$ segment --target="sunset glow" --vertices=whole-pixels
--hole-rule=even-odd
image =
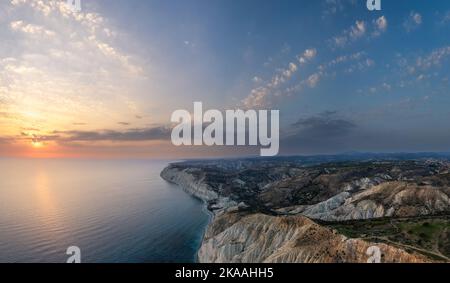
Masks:
[[[156,278],[166,276],[180,280],[279,280],[289,274],[302,276],[303,267],[274,268],[272,264],[350,263],[450,263],[450,0],[39,0],[0,0],[0,263],[88,263],[103,264],[140,263],[145,272],[130,272]],[[343,278],[362,276],[343,270]],[[319,277],[326,273],[313,268],[310,274]],[[265,266],[246,267],[247,262]],[[68,273],[61,280],[78,275]],[[40,273],[33,267],[30,276]],[[170,263],[166,269],[159,263]],[[213,263],[225,265],[212,268]]]
[[[170,140],[171,114],[178,109],[190,109],[194,101],[202,101],[207,109],[280,109],[280,154],[335,153],[349,151],[445,151],[450,141],[447,119],[450,100],[448,96],[450,46],[447,37],[441,35],[450,33],[450,22],[446,13],[449,8],[444,0],[431,6],[418,1],[413,5],[392,1],[380,12],[368,12],[365,5],[358,5],[356,1],[312,1],[306,10],[302,3],[260,5],[253,1],[245,1],[237,18],[234,5],[225,1],[207,4],[204,11],[183,2],[179,10],[162,1],[84,1],[81,11],[70,10],[64,0],[9,0],[0,3],[0,155],[38,157],[150,158],[245,155],[258,152],[247,148],[174,147]],[[267,15],[275,15],[269,32],[266,28]],[[339,2],[346,15],[340,15],[334,6]],[[254,15],[239,15],[244,11],[254,11]],[[310,14],[321,15],[319,21]]]
[[[33,148],[37,148],[35,149],[42,148],[44,145],[44,143],[38,141],[34,141],[31,143]]]

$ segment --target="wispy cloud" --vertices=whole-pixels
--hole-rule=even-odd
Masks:
[[[416,29],[421,25],[423,21],[422,16],[421,14],[417,12],[411,11],[409,15],[405,20],[403,23],[403,26],[407,32],[410,32]]]
[[[10,23],[10,26],[13,31],[18,31],[32,35],[41,36],[46,36],[50,37],[55,36],[55,32],[44,28],[44,27],[36,25],[24,23],[23,21],[15,21]]]
[[[402,88],[406,86],[411,86],[431,78],[440,78],[444,83],[447,78],[446,72],[439,72],[447,66],[450,58],[450,46],[443,46],[445,47],[436,48],[426,53],[416,54],[409,56],[399,56],[397,63],[402,80],[398,80],[397,85]]]
[[[353,122],[343,118],[339,117],[338,112],[334,111],[327,111],[314,116],[300,119],[291,126],[298,130],[296,134],[300,132],[302,136],[305,136],[317,138],[327,138],[345,135],[350,131],[354,129],[356,126]]]
[[[379,36],[387,30],[388,26],[388,22],[385,16],[382,16],[372,22],[375,27],[373,33],[372,31],[372,36],[375,37]]]
[[[372,21],[372,23],[361,20],[357,20],[353,25],[343,31],[338,35],[333,37],[329,42],[332,48],[342,48],[347,46],[354,42],[364,38],[372,38],[380,36],[383,33],[387,31],[388,25],[388,19],[384,16],[382,16]]]
[[[366,33],[366,23],[363,21],[356,21],[354,25],[353,25],[348,29],[344,30],[340,35],[336,36],[331,39],[332,46],[337,47],[341,47],[341,48],[358,39],[363,37]]]
[[[129,87],[144,77],[144,71],[135,58],[120,49],[126,44],[108,21],[96,12],[74,12],[68,8],[65,1],[51,0],[47,1],[33,0],[13,0],[4,4],[6,13],[0,24],[4,29],[0,54],[0,100],[5,102],[9,112],[21,117],[20,121],[16,120],[14,126],[26,127],[33,123],[41,123],[48,131],[51,127],[64,125],[70,129],[73,121],[81,115],[101,126],[107,121],[101,117],[119,120],[121,115],[127,112],[133,117],[137,109],[128,107],[137,104],[132,101],[130,96],[126,97],[122,94],[131,92]]]
[[[30,142],[55,143],[68,145],[80,142],[90,142],[91,145],[96,142],[134,142],[157,141],[168,141],[170,138],[171,128],[168,126],[157,126],[153,127],[131,129],[122,131],[109,129],[94,131],[83,131],[73,130],[69,131],[61,130],[54,131],[49,134],[40,134],[35,131],[23,131],[19,136],[7,138],[3,138],[4,141],[22,140]]]
[[[439,66],[443,64],[450,56],[450,46],[446,46],[446,47],[439,48],[434,50],[429,54],[425,56],[421,56],[417,58],[416,65],[418,68],[423,69],[428,69],[434,66]]]
[[[306,49],[303,54],[302,54],[297,57],[299,63],[303,65],[309,62],[315,58],[317,54],[317,49],[313,48],[309,49]]]
[[[308,77],[307,82],[310,87],[313,88],[317,85],[320,79],[321,75],[320,73],[315,73]]]
[[[171,131],[170,127],[161,126],[157,127],[149,128],[134,129],[123,131],[112,130],[90,131],[56,131],[53,133],[57,136],[50,136],[50,139],[55,139],[58,141],[68,142],[87,141],[140,141],[163,140],[169,140]]]
[[[9,144],[11,142],[11,138],[7,137],[1,137],[0,135],[0,144],[4,144],[2,145]]]
[[[322,6],[323,4],[322,18],[326,18],[326,17],[335,15],[336,14],[344,12],[347,7],[350,6],[354,6],[357,2],[357,0],[324,0]]]
[[[313,60],[317,54],[317,49],[313,48],[309,48],[302,53],[296,56],[296,61],[290,62],[287,67],[283,69],[278,71],[267,83],[262,86],[259,86],[251,90],[251,92],[242,102],[243,106],[247,108],[262,108],[271,104],[272,103],[271,99],[275,96],[279,95],[278,91],[280,86],[281,86],[290,80],[294,74],[298,71],[299,67],[298,65],[302,66]],[[258,82],[263,82],[263,80],[258,77]]]
[[[315,88],[319,85],[320,81],[328,77],[336,77],[336,70],[341,69],[342,73],[352,73],[355,71],[363,71],[368,68],[372,67],[375,63],[373,59],[368,58],[366,52],[357,52],[353,53],[339,56],[327,62],[318,65],[315,71],[304,79],[297,83],[292,86],[288,87],[285,91],[288,95],[296,94],[304,90],[306,87],[311,89]]]
[[[446,24],[450,23],[450,11],[446,11],[442,17],[440,21],[441,24]]]

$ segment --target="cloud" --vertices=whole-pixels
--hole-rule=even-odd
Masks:
[[[450,23],[450,11],[447,11],[442,17],[440,23],[446,25],[444,24]]]
[[[412,18],[415,23],[415,24],[420,25],[422,22],[422,16],[418,13],[414,13],[416,14],[412,15]]]
[[[377,86],[371,86],[364,89],[359,89],[358,88],[357,93],[362,94],[375,94],[381,92],[390,92],[393,88],[392,84],[391,84],[387,82],[384,82]]]
[[[366,34],[366,23],[363,21],[356,21],[354,25],[352,25],[349,29],[345,30],[341,33],[341,35],[336,36],[331,39],[332,44],[336,47],[343,47],[352,42],[357,40],[362,37]]]
[[[385,16],[382,16],[372,22],[375,27],[373,33],[372,31],[372,36],[375,37],[379,36],[383,33],[386,32],[388,26],[388,22]]]
[[[359,21],[357,20],[354,25],[353,25],[348,29],[344,30],[340,35],[336,36],[331,39],[332,46],[337,47],[343,47],[350,43],[355,41],[363,37],[366,33],[366,23],[363,21]]]
[[[356,39],[363,36],[366,32],[366,25],[364,21],[356,21],[355,25],[351,27],[349,35],[350,35],[350,38],[355,39]]]
[[[10,23],[10,28],[14,31],[21,31],[21,32],[33,35],[40,36],[46,36],[51,37],[55,36],[55,32],[50,30],[48,30],[41,26],[30,24],[25,23],[22,21],[15,21]]]
[[[407,32],[410,32],[416,29],[421,25],[423,21],[422,16],[421,14],[413,11],[411,11],[407,19],[404,21],[403,26]]]
[[[333,59],[327,63],[320,66],[320,69],[323,70],[330,68],[335,67],[339,65],[344,64],[350,61],[355,61],[363,59],[365,56],[366,58],[366,54],[364,51],[360,51],[358,52],[339,56]]]
[[[346,46],[363,38],[374,38],[379,36],[387,30],[388,24],[388,19],[384,16],[382,16],[377,19],[373,21],[371,25],[362,20],[355,21],[355,24],[346,29],[338,35],[333,37],[328,41],[331,45],[332,48],[342,48]]]
[[[343,12],[345,10],[347,6],[352,5],[354,6],[357,2],[356,0],[326,0],[324,1],[323,2],[323,7],[322,18],[325,18],[329,16],[335,15],[335,14]]]
[[[304,55],[305,58],[309,60],[313,59],[316,55],[317,54],[317,50],[313,48],[311,49],[309,49],[305,50]]]
[[[340,36],[337,36],[333,37],[332,42],[334,46],[340,47],[344,47],[348,42],[348,37],[344,35]]]
[[[248,109],[253,108],[263,108],[267,106],[270,102],[268,100],[268,96],[270,95],[270,91],[268,87],[259,87],[251,90],[251,92],[247,97],[242,100],[242,104]]]
[[[297,64],[290,62],[287,69],[283,70],[282,74],[283,82],[286,80],[290,79],[293,74],[298,70]]]
[[[272,79],[267,86],[270,88],[274,88],[285,82],[291,78],[296,71],[297,73],[298,68],[296,64],[292,62],[290,63],[289,63],[287,68],[285,69],[279,70],[278,74],[275,75]]]
[[[300,132],[310,137],[326,138],[335,137],[339,136],[346,135],[357,126],[354,123],[348,120],[338,117],[338,112],[334,111],[327,111],[311,117],[306,118],[302,118],[292,125],[297,130],[297,134]]]
[[[317,49],[313,48],[309,48],[311,49],[306,49],[303,54],[302,54],[298,56],[297,57],[298,62],[303,65],[307,63],[316,57],[317,53]]]
[[[4,144],[3,145],[11,143],[12,139],[11,141],[11,138],[7,137],[1,137],[0,135],[0,145]]]
[[[321,75],[320,73],[316,73],[308,77],[307,82],[309,87],[313,88],[316,87],[320,79]]]
[[[443,64],[445,60],[449,58],[450,56],[450,46],[446,46],[446,47],[439,48],[434,50],[429,54],[423,57],[421,56],[417,58],[416,63],[416,67],[420,68],[421,69],[428,69],[434,66],[439,66]]]
[[[403,128],[400,130],[391,123],[389,127],[377,128],[372,127],[368,128],[362,124],[357,125],[350,120],[341,118],[342,122],[330,122],[340,128],[334,132],[334,127],[325,125],[321,122],[312,121],[307,123],[295,132],[290,135],[282,136],[279,144],[283,154],[341,153],[347,151],[380,152],[429,152],[433,151],[440,152],[448,151],[448,145],[450,141],[449,131],[438,127],[419,128],[415,127],[408,129]],[[396,107],[391,109],[398,114],[398,108]],[[423,104],[426,98],[421,98]],[[307,128],[302,130],[303,127]]]
[[[260,77],[256,76],[254,77],[253,77],[252,81],[256,83],[258,83],[262,82],[262,79]]]
[[[384,17],[386,16],[383,16],[379,18],[376,21],[376,23],[378,30],[383,31],[385,31],[387,28],[388,23],[386,18]]]
[[[251,90],[250,94],[245,98],[241,102],[244,107],[248,109],[253,108],[263,108],[268,106],[272,103],[271,99],[275,96],[277,96],[280,94],[279,89],[282,85],[288,82],[299,69],[297,62],[290,62],[286,68],[280,70],[271,78],[269,82],[262,86],[259,86]],[[299,64],[303,65],[315,58],[317,54],[317,50],[314,48],[309,48],[302,53],[296,57]],[[258,83],[262,83],[264,81],[258,77],[254,77],[253,81]]]
[[[162,140],[166,140],[170,139],[171,130],[170,127],[162,126],[156,126],[158,127],[147,128],[133,129],[125,131],[110,130],[92,131],[54,131],[53,135],[40,137],[40,139],[47,140],[53,140],[59,142],[74,142],[97,141],[125,141],[132,142],[141,141]]]
[[[351,65],[343,71],[346,73],[352,73],[358,71],[362,71],[369,68],[373,67],[375,65],[375,61],[373,59],[367,58],[366,59],[358,61],[354,64]]]
[[[0,101],[5,101],[9,112],[20,118],[16,121],[17,127],[31,127],[35,122],[47,129],[55,128],[55,123],[63,124],[68,128],[72,128],[72,122],[83,116],[83,120],[94,121],[98,128],[108,127],[111,120],[121,121],[124,115],[133,115],[139,111],[137,102],[133,100],[139,90],[137,86],[146,75],[139,62],[144,60],[123,51],[129,40],[105,18],[91,9],[84,9],[80,12],[74,12],[67,7],[66,1],[52,0],[45,1],[37,0],[14,0],[0,4],[5,11],[2,15],[2,42],[0,49]]]
[[[95,131],[65,130],[60,130],[54,131],[48,134],[40,134],[40,129],[33,129],[23,130],[20,135],[7,137],[8,136],[0,136],[0,143],[4,144],[8,143],[12,144],[20,142],[27,143],[33,142],[48,143],[54,143],[67,146],[79,145],[83,144],[92,147],[94,147],[103,142],[132,143],[151,141],[170,141],[171,127],[167,126],[154,126],[151,127],[131,129],[122,131],[118,130],[106,129]]]
[[[439,86],[439,82],[444,83],[448,80],[446,69],[449,64],[450,58],[450,46],[444,46],[442,47],[436,48],[426,53],[421,52],[420,54],[412,54],[408,56],[398,55],[397,65],[399,69],[398,74],[402,76],[401,80],[397,80],[400,82],[396,86],[401,88],[418,86],[418,84],[423,85],[425,81],[432,79],[435,86]],[[441,89],[445,94],[446,90]]]
[[[343,71],[345,73],[352,73],[356,71],[362,71],[375,65],[375,61],[367,57],[367,53],[360,51],[360,52],[350,53],[352,54],[341,55],[325,63],[318,65],[316,71],[314,72],[305,79],[294,85],[288,87],[285,91],[286,95],[296,94],[305,89],[305,87],[314,88],[318,86],[321,80],[327,77],[336,77],[336,70],[339,68],[344,68]]]
[[[263,108],[273,103],[273,98],[297,93],[305,87],[315,88],[323,77],[329,75],[325,70],[350,61],[358,60],[365,55],[363,51],[355,54],[341,56],[328,63],[319,65],[316,72],[313,73],[306,78],[294,85],[287,86],[283,91],[278,88],[288,82],[294,73],[298,71],[298,66],[291,61],[288,68],[280,71],[265,85],[254,88],[247,97],[242,100],[242,104],[247,108]],[[387,30],[388,22],[385,16],[382,16],[373,21],[373,27],[369,28],[366,22],[362,20],[358,20],[349,28],[343,31],[340,35],[336,36],[331,39],[332,46],[337,47],[343,47],[368,35],[375,37],[379,36]],[[317,49],[313,48],[308,48],[296,58],[300,67],[311,61],[317,56]],[[350,73],[374,66],[375,61],[367,57],[364,61],[358,62],[343,72]],[[337,5],[341,2],[332,0],[327,3],[333,5]],[[254,82],[262,82],[259,78],[255,77]]]
[[[392,88],[393,87],[389,84],[385,82],[382,84],[382,86],[385,90],[390,91]]]
[[[289,152],[293,150],[302,152],[321,151],[325,150],[327,151],[334,150],[345,147],[346,138],[352,134],[357,128],[356,124],[351,121],[341,117],[339,113],[335,111],[327,111],[316,115],[300,119],[291,125],[289,132],[283,134],[281,141],[282,148]]]
[[[323,12],[324,15],[331,15],[335,14],[339,11],[342,11],[344,8],[344,6],[341,0],[326,0],[325,3],[325,8]]]
[[[57,131],[53,132],[58,136],[54,140],[62,144],[79,144],[83,142],[88,142],[87,146],[95,146],[93,142],[102,142],[106,141],[113,142],[128,142],[129,145],[140,146],[136,142],[155,141],[159,141],[158,146],[163,144],[173,146],[166,149],[169,151],[178,150],[171,144],[171,136],[172,130],[175,124],[165,126],[163,125],[157,125],[153,126],[149,124],[147,128],[133,129],[123,131],[111,130],[89,131]],[[238,140],[238,135],[243,134],[248,142],[250,136],[249,128],[247,126],[244,131],[236,130],[231,132],[225,127],[223,127],[222,137],[225,137],[229,134],[234,135],[234,140]],[[202,133],[212,123],[202,123]],[[196,131],[193,124],[191,126],[192,137],[194,138],[194,131]],[[207,151],[213,148],[209,146],[202,147]],[[241,146],[233,147],[234,151]]]

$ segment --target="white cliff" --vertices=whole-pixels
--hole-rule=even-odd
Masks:
[[[312,219],[328,221],[362,220],[384,217],[405,217],[448,213],[450,209],[450,188],[446,187],[420,186],[414,183],[387,180],[363,178],[343,186],[339,193],[321,202],[311,205],[297,205],[271,210],[284,216],[272,216],[260,213],[250,212],[248,205],[243,202],[238,203],[219,194],[220,190],[209,186],[201,169],[181,166],[169,166],[162,171],[161,177],[168,181],[176,184],[190,194],[205,201],[213,215],[198,253],[198,261],[203,262],[250,262],[305,262],[309,263],[322,262],[368,262],[367,248],[374,245],[380,248],[383,256],[383,262],[423,262],[428,260],[424,255],[412,254],[394,246],[380,243],[375,244],[361,239],[350,239],[336,231],[316,223]],[[244,185],[243,181],[236,185]]]
[[[167,181],[179,185],[183,190],[192,195],[204,201],[208,201],[215,200],[219,198],[218,194],[211,189],[208,185],[204,183],[202,179],[197,179],[192,173],[192,169],[181,169],[174,167],[166,167],[161,173],[161,177]]]
[[[401,249],[379,243],[375,244],[359,239],[350,239],[333,230],[319,225],[303,216],[289,216],[277,217],[260,214],[253,214],[245,216],[239,216],[234,213],[227,213],[217,218],[208,229],[198,255],[200,262],[217,263],[258,263],[262,262],[269,263],[273,262],[310,263],[355,262],[367,262],[369,258],[367,251],[370,246],[377,246],[382,254],[382,262],[424,262],[428,260],[422,255],[409,253]]]
[[[183,169],[176,167],[169,166],[164,169],[161,173],[161,177],[165,180],[169,182],[173,183],[179,186],[186,192],[199,199],[203,201],[207,204],[210,202],[215,202],[210,207],[214,214],[219,214],[229,210],[232,210],[238,206],[238,204],[226,197],[222,197],[217,194],[209,185],[204,182],[204,178],[199,178],[194,175],[196,173],[200,173],[198,169],[194,169],[190,168]]]
[[[312,205],[302,205],[278,209],[277,212],[291,215],[300,214],[313,219],[318,219],[326,221],[335,221],[358,220],[386,217],[406,217],[437,214],[450,211],[450,199],[448,195],[450,191],[446,189],[435,188],[430,186],[419,186],[402,182],[387,182],[369,188],[353,194],[346,191],[336,195],[322,202]]]

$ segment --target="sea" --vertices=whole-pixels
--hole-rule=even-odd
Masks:
[[[29,263],[40,262],[65,263],[73,254],[67,253],[69,246],[79,249],[80,260],[84,263],[130,263],[169,262],[186,263],[195,262],[197,252],[210,217],[201,201],[190,196],[180,188],[161,179],[160,173],[169,161],[149,160],[106,160],[20,159],[2,158],[0,162],[0,262],[18,262]]]

